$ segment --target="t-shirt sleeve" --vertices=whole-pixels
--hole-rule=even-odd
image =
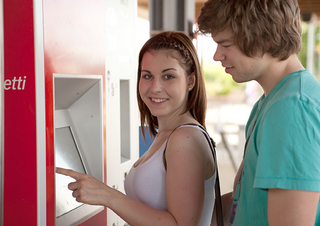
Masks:
[[[257,140],[258,160],[254,183],[254,187],[264,189],[275,188],[299,190],[320,191],[320,112],[317,106],[307,101],[295,98],[289,99],[287,98],[275,103],[269,108],[265,118],[261,120],[258,131],[260,139]]]

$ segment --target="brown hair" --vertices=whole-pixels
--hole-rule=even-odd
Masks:
[[[299,53],[301,49],[301,32],[302,34],[300,15],[300,11],[297,0],[218,0],[208,0],[204,5],[197,20],[199,26],[198,30],[203,33],[208,33],[213,35],[225,29],[230,29],[234,36],[234,43],[246,56],[253,57],[268,52],[274,57],[285,61],[290,55]]]
[[[188,36],[181,32],[168,31],[166,32],[162,32],[150,38],[144,45],[140,51],[139,56],[139,61],[137,77],[137,98],[140,115],[141,127],[143,136],[145,137],[145,130],[144,126],[148,124],[150,133],[154,137],[157,133],[158,123],[157,118],[153,116],[146,105],[141,98],[139,92],[139,85],[141,74],[141,62],[143,57],[146,52],[150,52],[162,50],[171,50],[171,56],[178,60],[180,64],[185,70],[187,77],[194,73],[195,77],[195,83],[193,89],[189,93],[188,100],[183,113],[190,111],[192,115],[201,125],[205,127],[206,101],[206,95],[204,81],[201,68],[196,50],[191,40]]]

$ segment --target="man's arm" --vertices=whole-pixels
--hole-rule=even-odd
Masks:
[[[233,202],[233,192],[229,192],[221,196],[222,207],[223,219],[224,225],[227,226],[229,225],[229,220],[231,207]],[[217,226],[216,212],[216,208],[215,208],[212,216],[211,225],[209,226]]]
[[[222,209],[224,225],[229,225],[229,222],[230,214],[233,202],[234,194],[234,192],[224,194],[221,198],[222,204]]]
[[[234,186],[233,191],[225,194],[221,196],[222,208],[223,218],[224,224],[225,226],[229,225],[229,220],[232,206],[234,197],[234,194],[237,188],[238,183],[240,175],[242,171],[243,165],[243,161],[242,161],[240,166],[235,177],[234,182]],[[213,215],[212,219],[211,226],[215,226],[217,225],[216,218],[216,211],[215,209]]]
[[[320,192],[305,191],[297,190],[275,189],[269,189],[268,194],[268,220],[270,226],[288,226],[286,225],[295,226],[302,226],[300,225],[309,226],[314,226],[317,209],[319,201]]]

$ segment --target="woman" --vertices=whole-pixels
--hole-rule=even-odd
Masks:
[[[94,205],[103,205],[111,209],[128,223],[133,226],[181,225],[185,226],[210,225],[214,202],[213,190],[216,177],[215,162],[205,131],[201,127],[205,128],[206,96],[204,83],[199,62],[196,51],[191,41],[185,34],[178,32],[162,32],[148,40],[142,48],[139,55],[139,60],[137,90],[137,96],[141,121],[141,127],[148,125],[151,133],[155,138],[147,152],[134,164],[125,181],[125,195],[90,176],[81,174],[70,170],[57,168],[57,172],[73,177],[77,181],[69,184],[69,189],[73,191],[73,195],[77,201]]]

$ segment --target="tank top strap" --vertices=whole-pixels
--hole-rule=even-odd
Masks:
[[[193,123],[185,123],[187,124],[180,125],[173,130],[170,134],[167,140],[167,142],[164,151],[165,152],[169,139],[173,132],[179,128],[184,127],[191,127],[198,128],[205,136],[210,146],[211,150],[212,151],[215,164],[216,165],[217,165],[216,158],[216,152],[215,150],[216,144],[212,138],[210,136],[204,127],[201,125]]]

